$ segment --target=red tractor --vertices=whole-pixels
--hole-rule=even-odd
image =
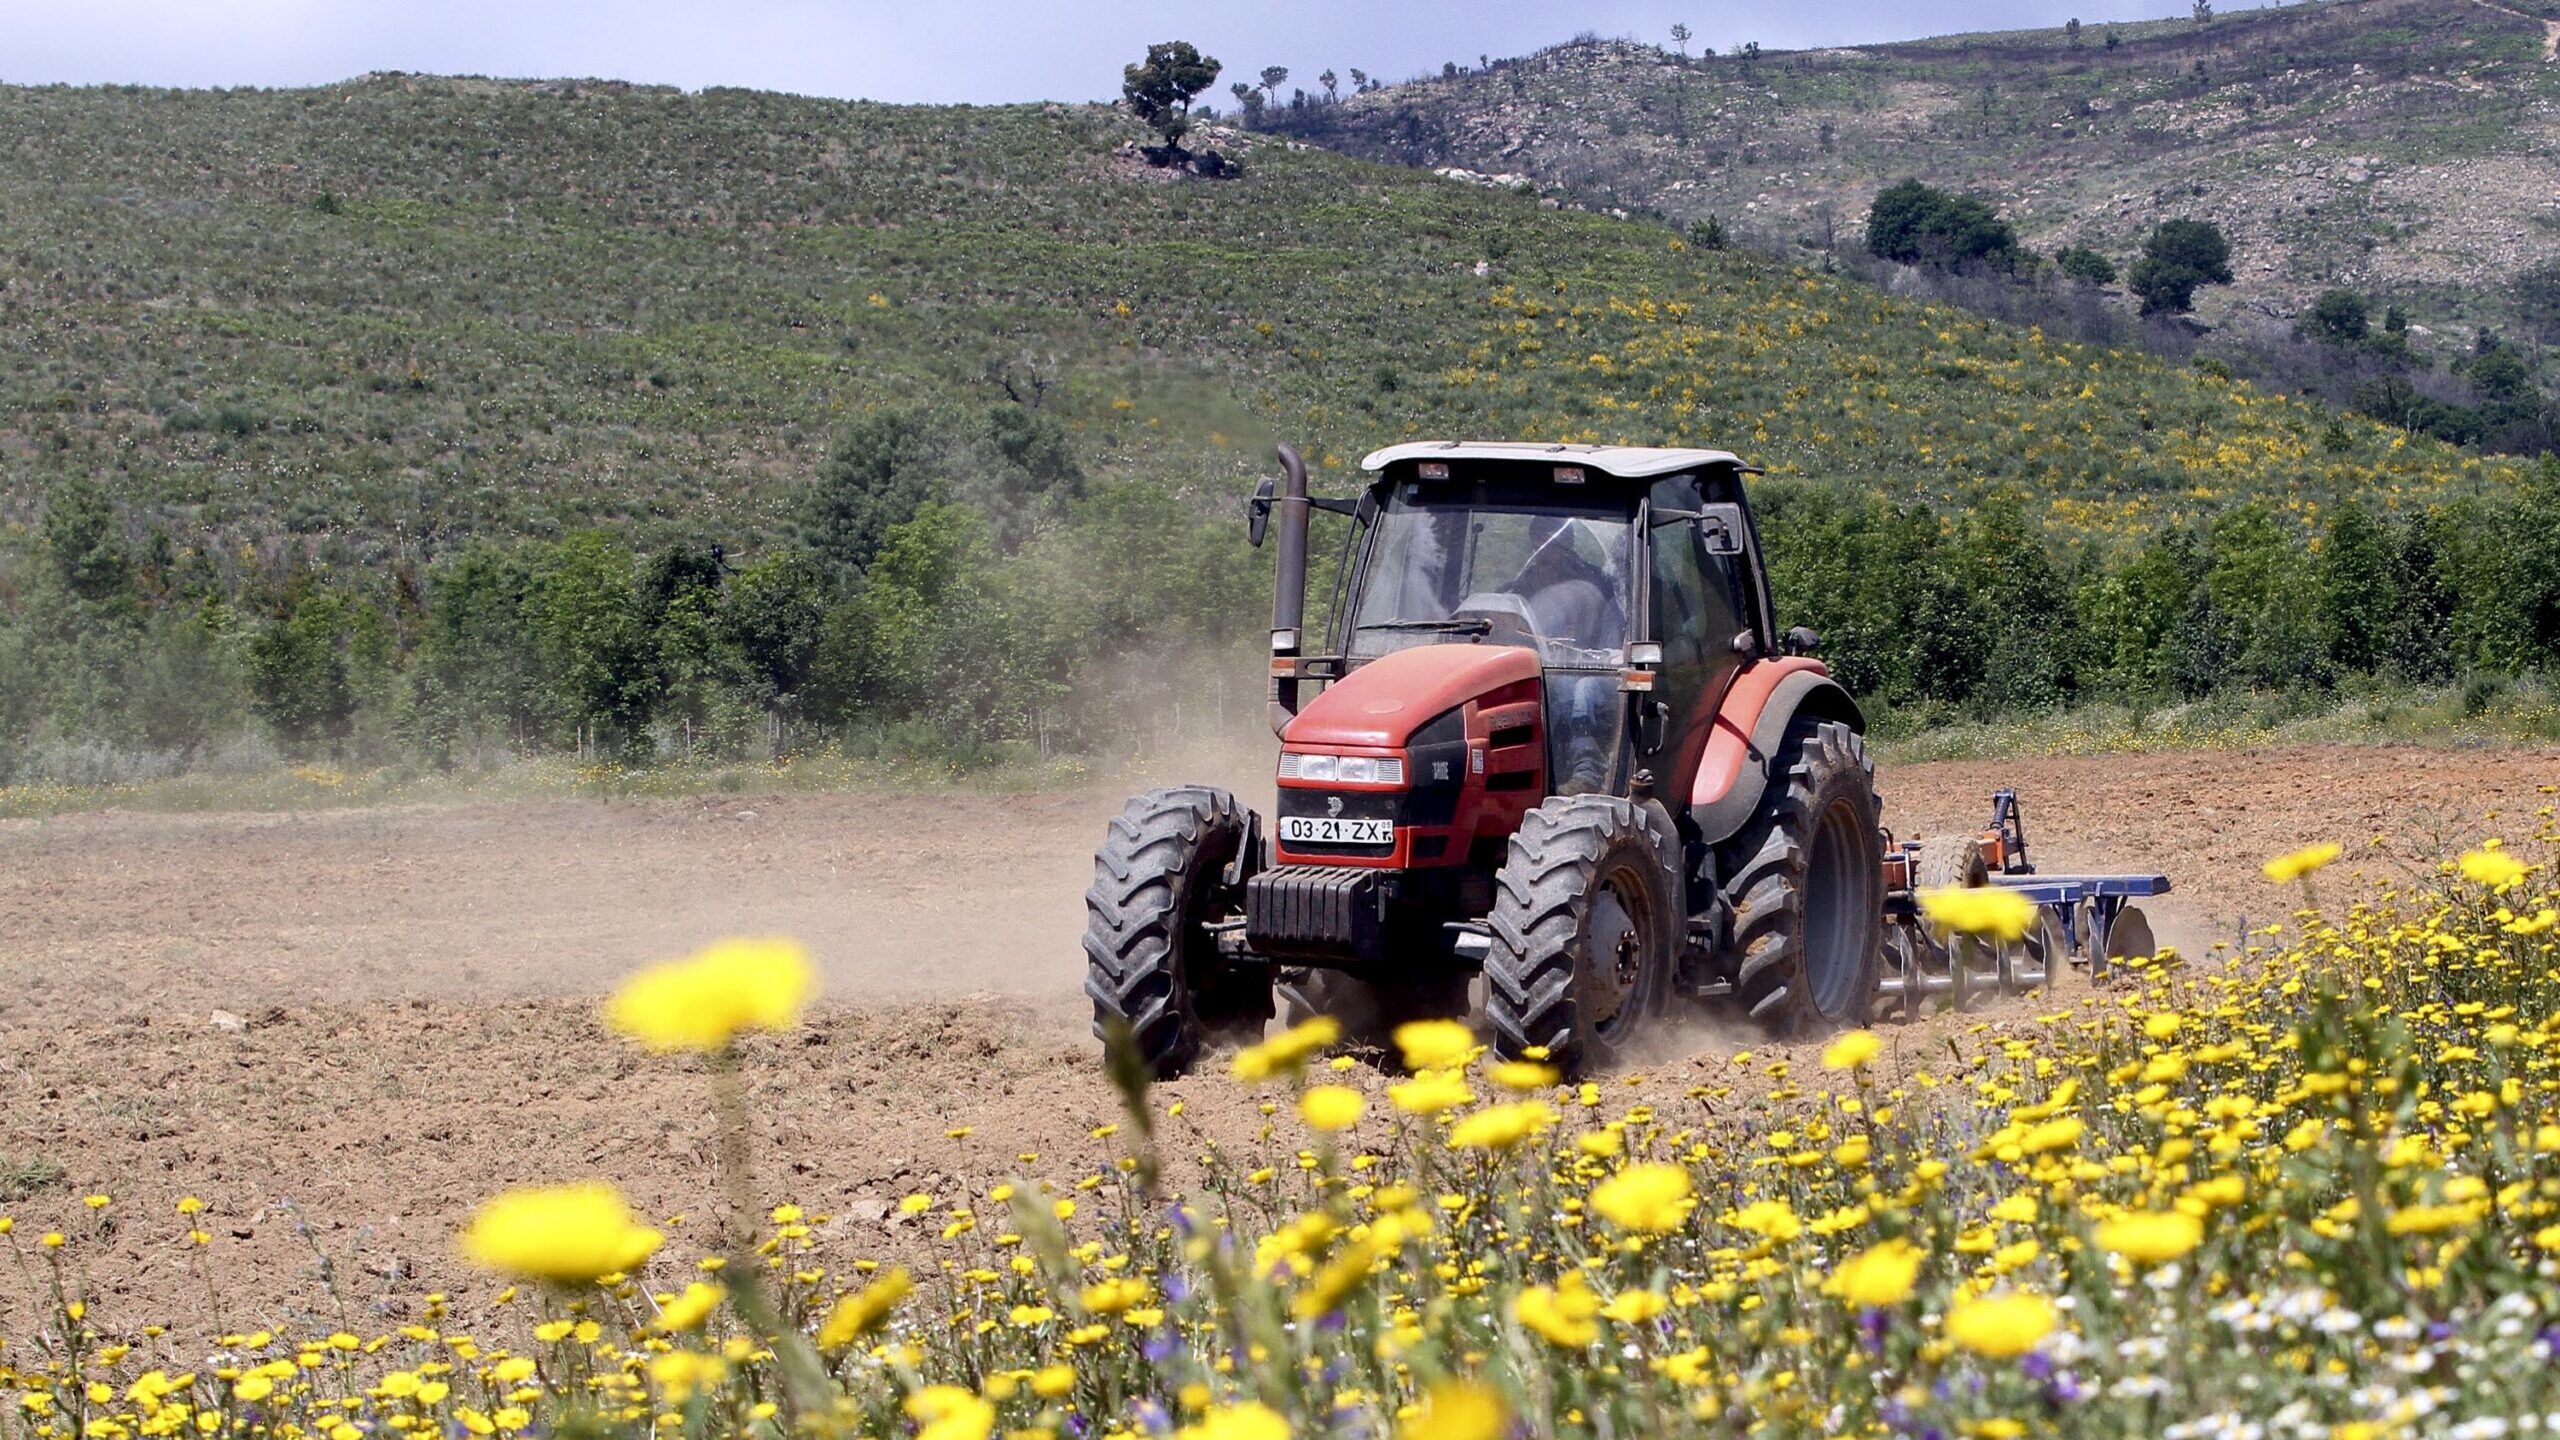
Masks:
[[[1727,996],[1780,1037],[1865,1022],[1886,943],[1885,844],[1860,710],[1811,651],[1815,636],[1779,628],[1737,457],[1721,451],[1540,444],[1411,443],[1366,456],[1371,482],[1353,499],[1311,498],[1299,455],[1281,446],[1284,480],[1266,480],[1252,502],[1251,539],[1278,534],[1269,709],[1281,745],[1270,825],[1223,789],[1187,785],[1144,793],[1113,820],[1097,860],[1085,946],[1098,1033],[1123,1023],[1159,1074],[1184,1070],[1214,1036],[1257,1034],[1282,1000],[1294,1017],[1326,1012],[1374,1040],[1407,1018],[1466,1014],[1478,974],[1491,1044],[1505,1057],[1541,1053],[1569,1069],[1607,1062],[1680,998]],[[1303,634],[1310,513],[1319,508],[1352,520],[1323,643]]]

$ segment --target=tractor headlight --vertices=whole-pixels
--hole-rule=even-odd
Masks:
[[[1377,780],[1377,763],[1372,757],[1339,757],[1336,777],[1340,782],[1368,784]]]
[[[1332,782],[1340,778],[1337,770],[1338,758],[1330,755],[1303,754],[1298,757],[1298,778],[1311,781]]]

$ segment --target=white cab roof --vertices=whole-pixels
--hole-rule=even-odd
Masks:
[[[1455,459],[1583,465],[1618,478],[1638,479],[1718,466],[1748,467],[1736,456],[1721,450],[1508,442],[1423,441],[1394,445],[1377,450],[1362,458],[1362,469],[1374,472],[1399,461],[1422,459]]]

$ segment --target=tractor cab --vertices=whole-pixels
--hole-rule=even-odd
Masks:
[[[1538,657],[1552,794],[1620,793],[1655,754],[1670,749],[1673,763],[1655,782],[1673,788],[1686,782],[1673,732],[1686,719],[1711,710],[1743,662],[1770,649],[1769,609],[1741,479],[1747,468],[1728,452],[1585,446],[1424,443],[1380,449],[1362,462],[1377,477],[1352,506],[1329,650],[1336,660],[1317,672],[1347,675],[1380,656],[1419,645],[1464,644],[1523,647]]]

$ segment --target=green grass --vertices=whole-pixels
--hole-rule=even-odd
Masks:
[[[45,1156],[30,1153],[21,1155],[0,1154],[0,1204],[10,1204],[22,1201],[59,1185],[67,1173],[61,1164]]]
[[[2560,745],[2560,696],[2543,680],[2425,689],[2372,685],[2360,692],[2315,696],[2236,692],[2200,700],[2137,707],[2115,702],[2084,705],[2052,714],[2013,716],[1983,723],[1888,714],[1879,718],[1879,758],[1887,764],[2052,755],[2087,755],[2211,750],[2282,744]]]

